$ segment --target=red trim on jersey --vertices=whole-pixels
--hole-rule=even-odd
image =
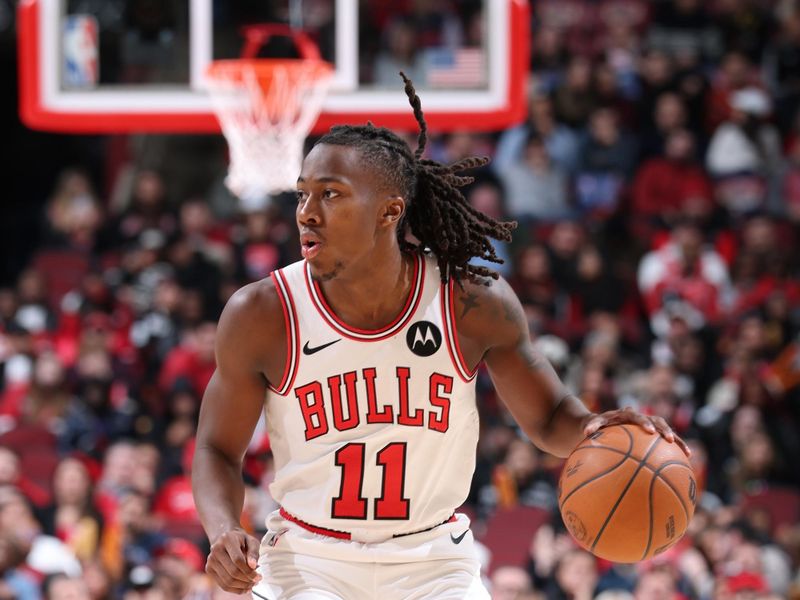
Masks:
[[[290,289],[284,275],[281,271],[273,271],[270,275],[275,285],[282,306],[287,342],[287,352],[286,363],[280,385],[275,386],[271,385],[267,386],[274,392],[280,395],[286,395],[291,388],[298,370],[300,344],[299,325],[297,319],[297,315]]]
[[[376,330],[368,330],[353,327],[343,322],[335,313],[328,304],[318,283],[311,278],[309,264],[305,264],[305,278],[307,287],[312,303],[326,322],[338,333],[349,339],[357,341],[379,341],[387,338],[397,333],[410,321],[420,303],[424,286],[425,270],[425,260],[417,254],[414,254],[414,274],[412,280],[412,286],[405,304],[398,316],[388,325]]]
[[[460,366],[464,369],[465,373],[469,373],[469,379],[474,378],[477,372],[477,366],[473,369],[469,368],[463,357],[460,347],[457,328],[454,295],[454,280],[451,279],[449,283],[449,305],[450,319],[452,323],[453,338],[456,355],[459,361]]]
[[[461,354],[455,323],[455,312],[452,292],[454,283],[452,279],[449,282],[441,284],[440,297],[442,317],[444,322],[445,338],[448,351],[456,372],[461,380],[467,383],[471,382],[474,378],[477,372],[477,368],[473,370],[467,368]]]
[[[285,519],[313,533],[327,536],[339,539],[350,540],[351,538],[351,534],[347,532],[339,531],[320,527],[312,525],[303,521],[287,512],[282,506],[279,510],[279,514]]]
[[[351,540],[353,536],[348,532],[334,530],[313,525],[301,520],[288,512],[281,506],[278,513],[285,519],[293,523],[310,532],[320,535],[346,540]],[[445,524],[454,522],[458,519],[454,513],[452,516],[443,522],[424,529],[406,533],[392,535],[393,538],[402,537],[426,532]]]

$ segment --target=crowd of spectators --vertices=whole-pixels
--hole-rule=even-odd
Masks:
[[[800,3],[792,0],[537,0],[534,4],[528,120],[516,127],[489,135],[463,131],[435,136],[428,155],[448,163],[475,153],[495,158],[466,191],[468,202],[486,213],[519,221],[513,243],[497,245],[502,271],[523,302],[534,341],[574,392],[594,411],[626,407],[665,417],[692,447],[699,488],[697,512],[683,541],[656,559],[634,565],[615,565],[596,559],[573,544],[557,513],[556,487],[561,461],[543,454],[522,437],[482,372],[477,383],[482,425],[477,468],[465,510],[472,516],[493,598],[525,600],[726,600],[800,598],[800,400]],[[228,598],[202,574],[206,544],[191,498],[190,472],[197,411],[213,369],[216,320],[225,301],[241,286],[299,258],[291,195],[234,209],[207,195],[175,195],[176,185],[151,159],[132,152],[128,171],[113,178],[111,195],[64,155],[64,168],[42,214],[37,249],[13,283],[0,291],[0,600]],[[260,427],[246,456],[245,526],[258,535],[275,504],[267,489],[273,473],[269,441]],[[455,13],[444,1],[428,3],[430,28],[452,33]],[[412,12],[400,18],[383,51],[418,30]]]

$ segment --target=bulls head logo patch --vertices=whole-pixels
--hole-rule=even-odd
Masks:
[[[438,328],[433,323],[426,321],[418,321],[410,326],[407,332],[406,341],[409,349],[415,354],[422,357],[432,356],[441,346],[442,340],[442,335]]]

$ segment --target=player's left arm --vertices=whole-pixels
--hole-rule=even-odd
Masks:
[[[481,359],[485,361],[497,393],[516,421],[532,441],[543,450],[560,457],[566,457],[581,440],[601,427],[623,423],[634,423],[651,432],[659,432],[666,440],[678,443],[688,456],[688,447],[672,430],[665,420],[659,417],[648,417],[631,410],[616,410],[598,414],[591,413],[580,400],[566,388],[548,361],[532,344],[524,311],[519,300],[507,282],[501,278],[487,286],[465,282],[462,290],[455,286],[455,312],[458,333],[465,359],[471,364],[477,364]]]

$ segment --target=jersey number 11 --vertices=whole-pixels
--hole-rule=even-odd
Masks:
[[[387,445],[377,453],[376,465],[382,468],[382,492],[380,497],[374,500],[374,519],[407,520],[409,516],[410,499],[403,497],[404,490],[406,455],[406,442],[395,442]],[[339,495],[332,500],[332,518],[345,519],[359,519],[363,520],[367,518],[367,499],[362,496],[362,489],[365,465],[365,443],[348,443],[335,453],[335,464],[343,469]]]

